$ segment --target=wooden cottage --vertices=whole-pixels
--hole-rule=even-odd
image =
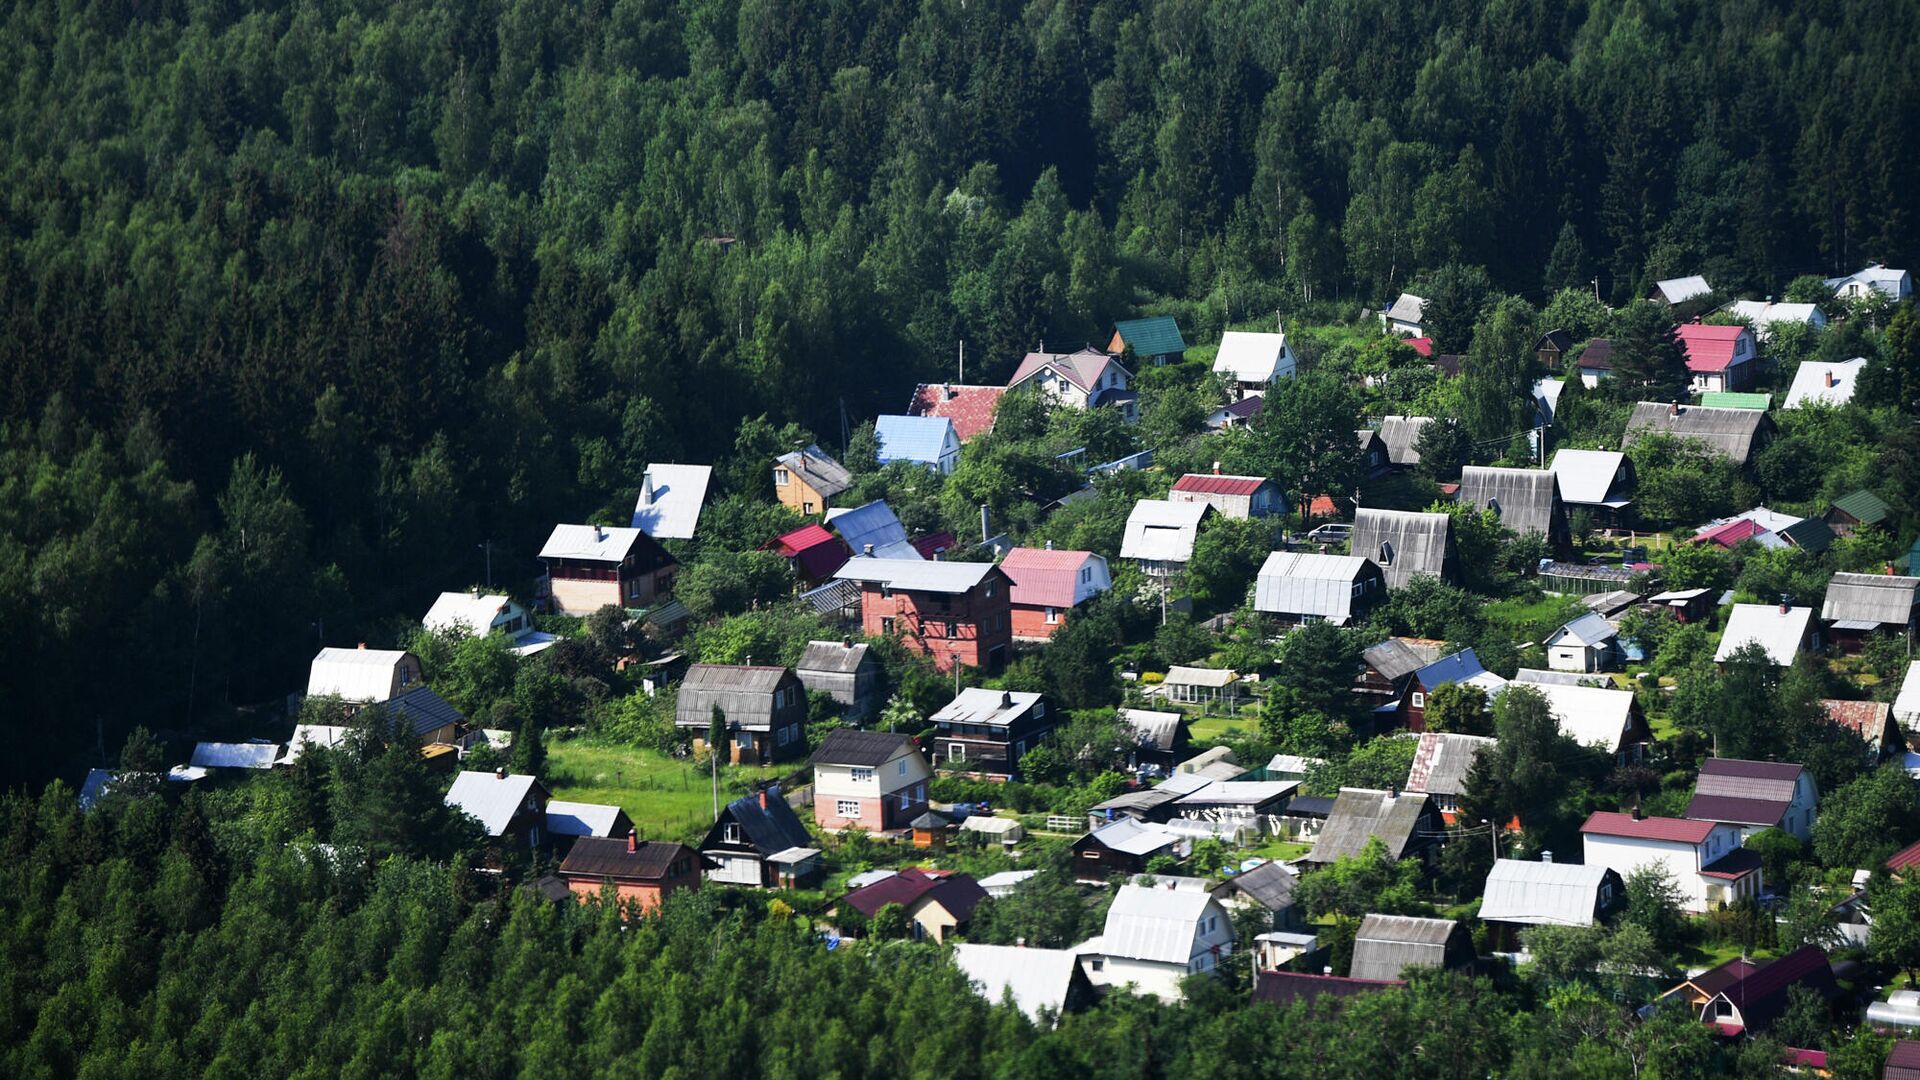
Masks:
[[[716,706],[720,710],[729,741],[728,760],[736,764],[767,764],[801,755],[805,748],[803,729],[808,710],[804,686],[790,668],[749,665],[696,664],[690,667],[677,695],[675,725],[695,733],[694,742],[697,749],[705,749]]]

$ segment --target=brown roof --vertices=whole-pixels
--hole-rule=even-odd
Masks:
[[[1357,979],[1328,975],[1279,971],[1265,971],[1258,974],[1253,996],[1255,1000],[1286,1006],[1298,1001],[1313,1001],[1321,996],[1347,997],[1406,986],[1405,981],[1391,980]]]
[[[968,921],[975,907],[987,894],[969,874],[955,874],[935,876],[920,868],[913,867],[848,893],[842,899],[843,903],[870,918],[888,903],[908,907],[924,898],[938,903],[959,921]]]
[[[1886,702],[1856,701],[1833,699],[1822,699],[1821,704],[1832,722],[1847,729],[1865,741],[1876,744],[1881,742],[1888,733],[1888,724],[1891,714],[1891,704]]]
[[[1006,389],[1002,387],[943,383],[917,385],[907,411],[907,415],[948,418],[953,424],[956,436],[963,442],[992,429],[996,405]]]
[[[577,839],[558,871],[564,876],[594,879],[607,878],[630,881],[658,881],[668,877],[672,864],[683,856],[699,862],[700,855],[684,844],[655,841],[640,842],[635,850],[629,851],[627,838],[582,837]]]

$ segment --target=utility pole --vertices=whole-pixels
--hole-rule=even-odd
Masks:
[[[486,585],[490,590],[493,586],[491,571],[491,540],[489,539],[475,546],[485,552],[485,565]]]
[[[718,807],[717,764],[719,747],[710,745],[709,750],[712,791],[712,815],[714,820],[718,820]]]
[[[958,383],[964,386],[964,370],[965,348],[964,339],[960,339],[958,346]]]
[[[1497,836],[1498,830],[1494,823],[1487,819],[1482,819],[1482,823],[1488,826],[1489,831],[1490,843],[1494,859],[1497,863],[1499,857],[1498,837]]]
[[[1594,291],[1595,301],[1604,303],[1601,298],[1597,275],[1591,281]]]

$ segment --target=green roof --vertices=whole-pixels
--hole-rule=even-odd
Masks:
[[[1882,499],[1863,488],[1833,501],[1832,507],[1848,515],[1858,522],[1865,525],[1875,525],[1884,522],[1891,513],[1891,508]]]
[[[1148,357],[1185,352],[1187,347],[1173,318],[1163,315],[1115,322],[1115,330],[1135,356]]]
[[[1724,391],[1709,391],[1702,394],[1699,404],[1703,407],[1734,408],[1762,410],[1768,409],[1770,405],[1770,395],[1762,393],[1728,392]]]
[[[1793,525],[1779,531],[1779,535],[1791,542],[1794,546],[1815,554],[1826,551],[1835,538],[1831,529],[1822,518],[1805,518]]]

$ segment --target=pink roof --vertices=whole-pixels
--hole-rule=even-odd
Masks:
[[[1694,543],[1710,541],[1731,549],[1746,540],[1755,538],[1770,531],[1750,519],[1738,519],[1699,533],[1693,539]]]
[[[1686,367],[1692,372],[1718,372],[1726,370],[1733,361],[1736,341],[1747,332],[1744,326],[1721,326],[1692,323],[1678,326],[1678,335],[1686,356]]]
[[[1000,564],[1001,568],[1013,582],[1009,597],[1013,604],[1044,607],[1069,608],[1075,605],[1078,572],[1092,555],[1086,551],[1015,547],[1008,552]]]
[[[1172,486],[1172,490],[1185,492],[1250,496],[1257,492],[1261,486],[1269,482],[1265,477],[1210,474],[1190,474],[1182,475]]]
[[[1053,353],[1037,352],[1026,354],[1007,388],[1017,386],[1033,376],[1043,367],[1051,367],[1075,386],[1090,392],[1110,366],[1117,366],[1114,358],[1089,346],[1073,353]]]
[[[963,442],[992,429],[995,406],[1005,391],[1003,387],[953,384],[920,384],[915,390],[906,414],[914,416],[944,417],[952,421],[957,437]]]
[[[1902,849],[1887,859],[1885,864],[1889,870],[1903,870],[1920,863],[1920,842],[1915,842]]]
[[[788,558],[797,560],[804,576],[817,580],[831,574],[846,562],[847,552],[836,536],[820,524],[810,523],[775,538],[762,547]]]
[[[1636,819],[1631,814],[1612,812],[1594,812],[1582,826],[1582,833],[1587,834],[1675,843],[1700,844],[1717,826],[1717,822],[1658,817]]]
[[[1421,357],[1431,357],[1434,352],[1433,340],[1429,337],[1424,336],[1405,339],[1404,343],[1415,350]]]

